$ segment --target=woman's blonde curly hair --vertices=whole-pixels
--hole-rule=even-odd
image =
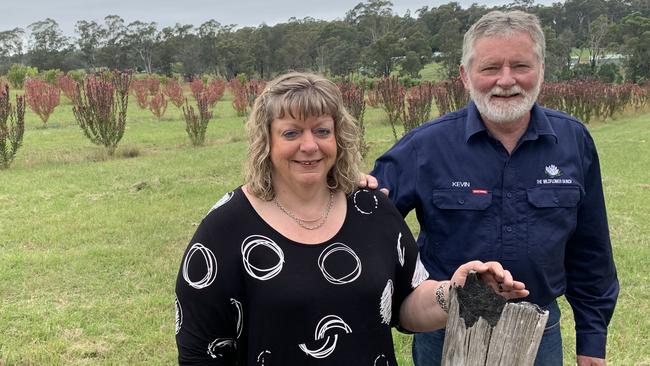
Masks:
[[[252,111],[246,123],[249,144],[245,166],[245,179],[248,190],[258,198],[269,201],[275,196],[272,181],[272,164],[270,156],[271,137],[270,126],[273,120],[287,116],[295,119],[304,120],[310,117],[318,117],[322,115],[330,115],[334,121],[334,131],[337,148],[336,160],[328,175],[327,183],[330,188],[350,193],[356,188],[360,172],[359,168],[360,158],[358,147],[359,133],[356,122],[346,109],[339,89],[333,82],[316,74],[297,72],[291,72],[280,76],[269,82],[255,101]]]

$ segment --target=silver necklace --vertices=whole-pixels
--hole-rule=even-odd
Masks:
[[[306,219],[302,219],[295,216],[291,211],[287,209],[278,201],[277,196],[272,199],[276,205],[282,212],[288,216],[300,226],[305,229],[310,230],[315,230],[323,226],[327,219],[333,205],[333,201],[334,193],[330,189],[330,195],[328,204],[321,216],[317,218],[312,220]],[[313,225],[308,224],[315,222],[317,223]]]

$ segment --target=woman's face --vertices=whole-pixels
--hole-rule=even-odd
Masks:
[[[327,185],[327,174],[333,166],[336,160],[337,150],[335,135],[334,122],[331,116],[323,115],[316,117],[309,117],[304,120],[297,120],[288,115],[283,118],[273,120],[270,127],[271,137],[271,144],[270,153],[272,165],[273,181],[275,186],[296,187],[317,184]]]

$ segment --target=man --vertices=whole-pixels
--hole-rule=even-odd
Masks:
[[[482,18],[465,33],[460,74],[472,100],[464,109],[441,117],[410,132],[378,160],[372,173],[404,216],[415,209],[420,226],[419,243],[422,261],[433,279],[449,278],[458,265],[472,259],[500,261],[517,278],[526,284],[531,293],[525,300],[533,302],[550,311],[549,320],[538,353],[536,365],[562,365],[562,347],[559,323],[560,315],[556,298],[564,294],[572,307],[576,324],[577,365],[605,365],[607,327],[613,313],[619,289],[609,236],[598,157],[593,140],[584,126],[572,116],[543,108],[535,103],[543,80],[545,40],[537,17],[520,11],[503,12],[493,11]],[[413,348],[416,366],[439,365],[444,337],[443,332],[415,334]]]

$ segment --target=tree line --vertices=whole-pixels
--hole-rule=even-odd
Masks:
[[[455,2],[429,8],[425,7],[401,16],[394,13],[389,0],[366,0],[349,10],[341,20],[325,21],[312,18],[294,19],[271,26],[264,24],[255,27],[239,27],[210,20],[199,25],[181,24],[160,28],[157,23],[137,20],[128,24],[118,15],[107,15],[102,22],[82,20],[76,21],[74,37],[65,36],[54,19],[47,18],[22,28],[0,31],[0,74],[5,74],[15,63],[43,70],[68,70],[131,69],[140,72],[182,76],[188,79],[197,74],[210,74],[229,79],[241,73],[253,78],[268,79],[286,70],[311,70],[334,76],[356,73],[373,77],[387,76],[396,71],[405,76],[417,77],[424,65],[432,61],[439,61],[448,77],[456,76],[460,58],[463,33],[481,16],[492,10],[518,9],[537,14],[541,20],[547,39],[546,80],[552,81],[582,78],[598,78],[604,81],[627,81],[642,83],[650,78],[650,0],[569,0],[548,6],[534,4],[534,0],[517,0],[505,6],[491,7],[474,4],[465,9]],[[603,62],[603,56],[612,54],[622,55],[620,64]],[[585,50],[581,60],[575,60],[575,49]]]

